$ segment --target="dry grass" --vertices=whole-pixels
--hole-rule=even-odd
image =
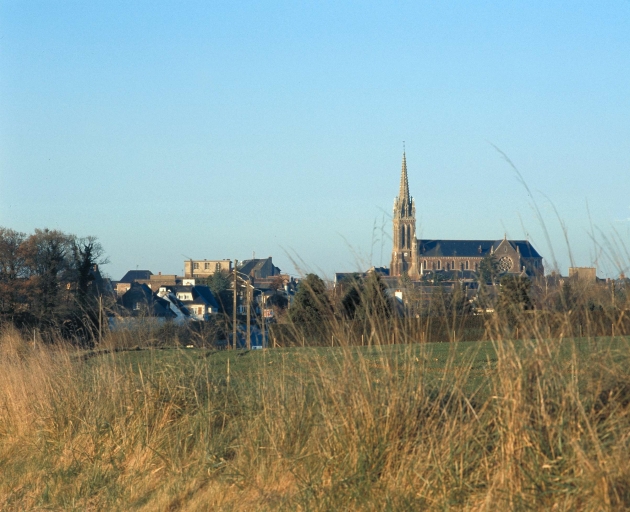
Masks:
[[[486,352],[456,352],[457,344],[445,345],[436,353],[427,344],[361,348],[284,349],[245,353],[192,350],[153,350],[106,354],[85,359],[72,349],[43,347],[9,329],[0,336],[0,510],[246,510],[621,510],[630,508],[630,377],[627,339],[547,340],[531,325],[532,339],[516,343],[497,338]]]

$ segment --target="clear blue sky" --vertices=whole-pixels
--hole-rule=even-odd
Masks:
[[[571,262],[558,217],[565,224],[575,265],[591,265],[597,257],[600,276],[617,274],[592,241],[630,244],[630,2],[626,0],[591,2],[354,2],[36,2],[4,0],[0,5],[0,225],[28,232],[39,226],[99,237],[112,262],[104,269],[115,279],[135,267],[180,274],[185,256],[213,259],[272,255],[282,269],[296,274],[289,256],[302,258],[306,267],[329,275],[373,264],[389,265],[392,203],[398,188],[402,143],[406,141],[411,193],[416,199],[420,238],[530,238],[551,267],[555,257],[563,274]],[[521,172],[533,195],[528,194],[493,144],[505,152]],[[553,255],[532,205],[537,203],[553,241]]]

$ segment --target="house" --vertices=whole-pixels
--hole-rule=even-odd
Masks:
[[[161,298],[154,295],[150,288],[145,284],[140,284],[132,281],[129,289],[120,297],[120,302],[130,316],[148,316],[162,318],[169,320],[178,317],[172,310],[169,303]]]
[[[181,303],[189,313],[192,320],[205,321],[209,320],[210,316],[217,314],[219,310],[218,304],[210,289],[204,285],[196,285],[190,280],[185,280],[191,284],[173,286],[165,285],[160,288],[157,293],[158,297],[170,300],[175,303]]]
[[[264,279],[281,275],[281,270],[277,267],[273,265],[272,256],[265,259],[251,259],[242,261],[238,267],[239,272],[255,279]]]
[[[121,297],[131,288],[131,284],[140,280],[149,280],[152,272],[148,270],[129,270],[115,285],[115,291],[117,296]]]
[[[184,278],[208,278],[216,272],[230,273],[232,270],[232,263],[230,259],[214,260],[195,260],[189,259],[184,261]]]

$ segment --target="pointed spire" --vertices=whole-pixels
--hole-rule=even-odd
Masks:
[[[406,155],[403,147],[403,152],[401,174],[399,194],[399,198],[403,204],[410,203],[410,198],[408,180],[407,172]]]

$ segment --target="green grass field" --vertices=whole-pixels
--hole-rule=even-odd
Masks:
[[[466,384],[467,391],[476,391],[483,383],[486,376],[496,368],[498,359],[497,349],[501,343],[487,341],[477,342],[435,343],[404,345],[388,345],[372,347],[352,347],[282,348],[262,350],[218,350],[190,348],[133,350],[109,355],[99,355],[95,352],[92,364],[98,364],[99,358],[112,357],[119,363],[137,370],[152,368],[162,372],[176,368],[192,375],[207,374],[222,378],[227,378],[228,367],[233,384],[240,381],[248,382],[276,367],[285,375],[299,378],[303,375],[321,371],[322,367],[327,367],[334,371],[349,360],[360,361],[370,367],[376,380],[380,370],[396,368],[402,372],[410,368],[422,373],[437,385],[443,379],[465,370],[469,378]],[[630,352],[630,337],[602,337],[593,339],[580,338],[558,343],[558,357],[569,362],[574,355],[585,364],[607,358],[617,362],[626,361]],[[510,348],[525,355],[534,342],[519,340],[509,342]]]

